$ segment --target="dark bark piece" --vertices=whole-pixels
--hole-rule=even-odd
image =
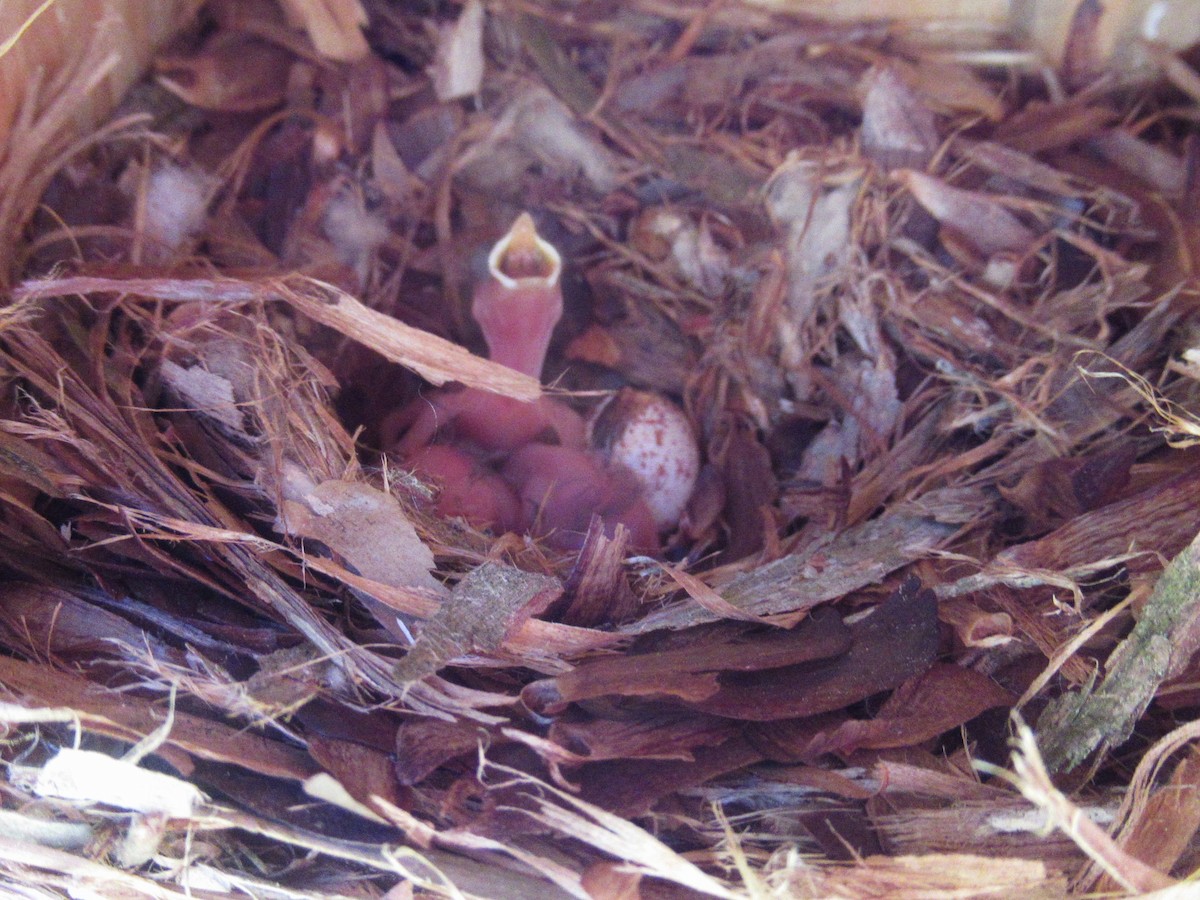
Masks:
[[[726,447],[721,465],[726,487],[725,517],[730,531],[728,546],[721,552],[721,559],[728,561],[738,560],[762,549],[764,541],[764,510],[773,508],[780,488],[773,472],[769,452],[743,423],[734,427]]]
[[[721,687],[712,697],[688,705],[703,712],[749,721],[765,721],[815,715],[836,710],[893,687],[927,670],[934,660],[938,646],[937,601],[931,591],[921,590],[917,581],[912,578],[868,616],[850,627],[852,642],[848,652],[832,660],[753,673],[721,675]]]
[[[831,809],[801,813],[800,822],[828,858],[849,863],[881,852],[880,841],[869,819],[856,808],[849,809]]]
[[[875,717],[869,720],[851,720],[816,738],[806,752],[812,755],[828,752],[849,753],[859,749],[882,749],[911,746],[933,738],[968,721],[989,708],[1011,705],[1018,699],[981,673],[951,664],[935,664],[932,668],[897,688]]]
[[[199,763],[193,780],[204,790],[234,801],[239,808],[246,809],[267,819],[326,836],[350,841],[383,842],[396,840],[398,833],[396,828],[377,823],[328,803],[314,802],[299,783],[267,778],[238,768],[207,763]]]
[[[748,723],[744,732],[746,738],[765,758],[778,763],[792,764],[813,762],[814,756],[808,751],[818,737],[847,721],[846,713],[838,712],[803,718],[763,722]]]
[[[185,653],[164,643],[119,615],[98,607],[90,592],[75,593],[48,585],[13,583],[0,589],[0,632],[7,647],[19,647],[36,658],[47,654],[54,658],[86,665],[106,658],[118,662],[123,656],[147,653],[160,662],[176,666],[185,665]]]
[[[326,740],[343,740],[366,746],[382,752],[391,753],[394,748],[398,717],[389,711],[379,710],[363,711],[348,707],[332,698],[316,697],[294,713],[293,719],[303,727],[306,737],[319,736]]]
[[[1113,501],[1129,482],[1129,470],[1136,458],[1136,447],[1128,442],[1112,451],[1071,459],[1052,459],[1036,465],[1023,473],[1017,483],[1010,488],[1000,487],[1001,494],[1005,499],[1019,507],[1028,519],[1028,532],[1043,533],[1051,528],[1059,526],[1081,514]]]
[[[724,773],[737,770],[760,760],[762,755],[740,736],[734,736],[718,746],[697,751],[693,762],[657,761],[652,760],[603,762],[583,768],[580,778],[582,799],[625,817],[641,815],[649,811],[658,800],[683,789],[699,784]]]
[[[549,728],[548,737],[568,750],[596,762],[613,759],[667,759],[692,760],[696,749],[716,745],[729,738],[732,732],[730,723],[726,720],[696,714],[690,711],[655,711],[634,708],[628,716],[599,718],[589,721],[557,721]]]
[[[724,628],[699,635],[695,644],[662,651],[599,659],[582,663],[573,670],[548,682],[535,683],[526,689],[526,702],[538,704],[572,702],[607,695],[630,696],[673,696],[685,701],[700,701],[718,691],[718,674],[730,671],[754,671],[791,666],[835,656],[845,651],[851,643],[850,632],[834,611],[819,611],[795,629],[766,631],[753,627]]]
[[[475,723],[467,722],[449,722],[433,719],[418,719],[403,723],[396,732],[394,770],[401,785],[411,785],[419,783],[451,759],[476,752],[482,741],[491,741],[487,732]]]

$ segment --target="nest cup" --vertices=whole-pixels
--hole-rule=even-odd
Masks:
[[[665,4],[652,65],[613,73],[613,97],[587,91],[595,60],[557,52],[584,31],[633,26],[465,3],[421,36],[389,25],[386,4],[281,0],[270,48],[320,67],[359,66],[353,97],[410,116],[368,132],[315,112],[305,163],[328,180],[292,210],[319,240],[273,247],[305,271],[247,279],[215,274],[255,262],[231,249],[220,265],[140,247],[116,273],[95,265],[56,279],[44,196],[76,159],[122,132],[122,100],[173,39],[207,15],[214,32],[237,20],[234,3],[9,0],[0,18],[0,283],[11,301],[0,321],[0,356],[8,389],[0,438],[3,686],[7,721],[34,749],[8,757],[12,795],[51,804],[62,833],[27,815],[0,858],[8,876],[146,889],[171,866],[255,891],[298,874],[298,888],[379,894],[452,882],[470,896],[654,896],[658,887],[710,896],[868,896],[1004,889],[1043,897],[1094,889],[1134,894],[1176,885],[1196,860],[1200,815],[1167,799],[1198,787],[1192,764],[1156,769],[1196,736],[1185,720],[1196,708],[1192,620],[1172,604],[1192,570],[1195,475],[1167,448],[1200,434],[1187,410],[1199,366],[1167,341],[1188,341],[1194,275],[1172,241],[1194,248],[1195,146],[1166,111],[1141,134],[1085,108],[1092,89],[1124,99],[1163,77],[1194,107],[1200,22],[1187,3],[885,3],[860,23],[829,3]],[[554,272],[588,281],[552,345],[554,388],[591,375],[568,418],[620,406],[588,395],[662,399],[704,446],[685,460],[690,494],[653,519],[642,542],[584,520],[565,554],[533,537],[438,515],[421,480],[377,450],[384,365],[418,406],[478,391],[521,405],[546,396],[530,363],[490,364],[464,301],[445,315],[446,298],[469,290],[471,263],[528,200],[555,229]],[[613,109],[654,122],[654,103],[720,104],[687,88],[722,83],[705,64],[725,56],[772,74],[770,56],[844,59],[859,83],[805,83],[800,94],[847,131],[800,116],[754,129],[776,98],[741,108],[753,153],[709,120],[726,156],[697,151],[682,130],[649,154]],[[487,59],[521,59],[515,99],[493,115],[494,141],[460,128],[481,88],[452,56],[488,16],[505,18]],[[1019,112],[969,78],[936,85],[928,61],[1044,73],[1045,95]],[[429,86],[409,94],[370,67],[366,32],[396,51],[435,43]],[[507,472],[492,448],[449,446],[452,433],[432,453],[450,459],[472,499]],[[204,217],[220,189],[184,167],[147,172],[147,183]],[[399,293],[371,264],[382,251],[413,267],[404,323],[371,305]],[[473,185],[454,204],[424,192],[444,135],[461,156],[440,163]],[[534,172],[570,172],[537,196],[488,173],[518,157]],[[1106,719],[1089,733],[1074,726],[1101,658]],[[368,213],[372,203],[429,210],[402,239]],[[830,129],[829,156],[776,151],[810,127]],[[377,197],[337,167],[352,145],[371,165]],[[180,820],[213,830],[211,872],[193,855]],[[539,436],[530,467],[569,453],[588,472],[603,464]],[[1089,764],[1129,781],[1123,807],[1090,781]],[[535,523],[555,478],[522,476],[528,505]],[[221,227],[183,223],[165,243],[188,247]],[[1011,763],[1004,720],[1015,707],[1037,723],[1040,744],[1014,721]],[[759,57],[721,37],[745,28],[735,16],[751,16]],[[618,476],[602,499],[623,509],[640,488]],[[283,81],[288,102],[321,92],[294,72]],[[1110,405],[1091,400],[1105,378],[1122,384]],[[673,175],[645,180],[620,154]],[[1103,131],[1054,144],[1057,127]],[[272,877],[233,866],[252,855]],[[1053,168],[1082,141],[1087,158]],[[1107,193],[1095,172],[1123,173]],[[459,343],[417,327],[434,320]],[[238,812],[218,822],[214,796]],[[841,865],[803,863],[796,848]],[[101,225],[79,237],[105,247]],[[488,522],[523,520],[503,507]]]

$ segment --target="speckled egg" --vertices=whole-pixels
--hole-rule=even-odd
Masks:
[[[591,445],[603,454],[611,465],[623,466],[634,474],[644,490],[643,499],[650,510],[660,531],[669,531],[677,525],[691,495],[700,467],[700,454],[695,434],[687,417],[679,407],[664,397],[654,393],[625,389],[599,408],[588,425]]]

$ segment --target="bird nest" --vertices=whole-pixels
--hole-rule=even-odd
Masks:
[[[174,31],[163,48],[125,21],[140,5],[105,4],[91,43],[56,72],[27,78],[1,161],[6,306],[0,311],[0,686],[5,733],[0,862],[10,883],[58,894],[402,897],[425,893],[487,897],[1046,896],[1095,891],[1135,894],[1173,886],[1200,864],[1197,578],[1197,286],[1200,196],[1196,58],[1162,43],[1102,45],[1126,7],[1079,3],[1053,64],[1015,39],[955,40],[919,23],[820,22],[791,8],[639,1],[597,13],[573,4],[211,3],[173,5]],[[504,265],[489,251],[517,220],[549,248],[500,280],[551,282],[563,309],[541,363],[521,366],[473,300]],[[597,434],[641,417],[646,402],[664,405],[696,455],[683,503],[651,526],[629,513],[651,490]],[[151,70],[101,125],[76,133],[109,61],[153,57]],[[592,424],[590,445],[540,427],[505,444],[479,437],[533,410]],[[554,513],[567,453],[599,485],[569,517]],[[519,514],[478,513],[483,481],[519,498]],[[424,464],[429,447],[475,467],[463,484]],[[14,32],[13,53],[54,25],[41,6]]]

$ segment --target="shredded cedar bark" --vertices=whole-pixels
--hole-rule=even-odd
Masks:
[[[1123,10],[1084,3],[1042,62],[1009,34],[950,49],[910,22],[827,22],[784,7],[637,1],[599,15],[572,4],[209,3],[179,10],[179,31],[106,123],[73,135],[70,113],[109,73],[100,43],[46,81],[30,77],[0,158],[5,304],[0,314],[0,713],[7,727],[0,867],[11,882],[66,894],[243,890],[263,896],[653,896],[663,890],[719,897],[1060,896],[1097,890],[1133,895],[1177,885],[1197,869],[1197,470],[1197,55],[1168,44],[1104,50]],[[525,534],[437,513],[442,482],[400,450],[415,409],[452,410],[459,387],[588,419],[621,388],[648,392],[682,412],[703,460],[684,514],[661,530],[659,553],[638,550],[624,525],[597,515],[566,543],[538,530],[557,486],[552,472]],[[493,246],[523,211],[562,260],[562,313],[539,380],[488,360],[471,302]],[[508,456],[434,416],[428,439],[502,481]],[[570,451],[606,467],[600,443]]]

